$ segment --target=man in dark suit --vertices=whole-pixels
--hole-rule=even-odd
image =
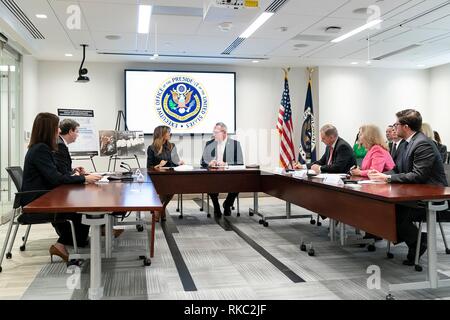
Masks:
[[[325,152],[322,158],[312,164],[313,165],[307,164],[308,169],[312,169],[317,173],[347,173],[354,166],[356,166],[356,159],[352,147],[343,139],[338,136],[338,131],[333,125],[327,124],[320,129],[321,140],[326,146]],[[300,170],[306,166],[296,163],[295,168]]]
[[[405,149],[397,161],[394,170],[385,174],[377,172],[375,169],[369,173],[369,178],[378,181],[384,181],[390,183],[402,183],[429,184],[443,186],[447,186],[447,180],[444,168],[439,153],[435,144],[420,131],[422,124],[422,118],[419,112],[411,109],[407,109],[396,113],[397,119],[395,126],[397,135],[405,140]],[[417,206],[398,206],[397,211],[397,234],[399,243],[404,241],[408,246],[409,250],[404,265],[414,265],[418,231],[413,222],[423,220],[426,212],[425,209]],[[421,240],[419,257],[426,251],[426,232]]]
[[[213,139],[206,143],[201,161],[201,166],[205,168],[208,167],[224,167],[228,165],[243,165],[243,156],[241,146],[239,142],[228,137],[227,131],[227,127],[224,123],[220,122],[215,125],[213,133]],[[224,211],[224,215],[227,216],[231,215],[231,209],[238,194],[239,193],[229,193],[223,205]],[[214,212],[217,217],[222,215],[218,199],[218,193],[209,194],[213,203],[214,208]]]
[[[404,151],[406,147],[406,141],[398,136],[396,130],[393,130],[391,134],[392,140],[391,144],[390,145],[390,153],[394,161],[394,163],[397,163],[397,159],[398,159],[402,158],[400,156]]]
[[[83,175],[87,173],[83,167],[79,167],[72,169],[72,161],[68,147],[68,145],[76,141],[78,137],[79,133],[79,123],[74,120],[70,119],[65,119],[61,121],[59,126],[60,130],[60,135],[58,141],[58,151],[55,152],[55,158],[58,171],[63,174],[71,173],[72,174]]]

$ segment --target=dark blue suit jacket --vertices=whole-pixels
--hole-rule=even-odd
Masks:
[[[53,152],[49,146],[43,143],[39,143],[30,147],[25,157],[23,177],[22,191],[45,190],[50,190],[62,184],[83,183],[85,182],[85,176],[73,176],[69,173],[64,174],[59,172],[57,168]],[[25,205],[32,201],[36,197],[35,195],[23,196],[20,204]]]

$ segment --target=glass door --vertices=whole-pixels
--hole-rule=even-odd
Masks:
[[[21,87],[20,82],[20,55],[13,50],[4,46],[0,42],[0,218],[4,218],[4,214],[11,210],[11,203],[16,190],[5,169],[7,167],[20,164],[19,157],[20,152],[19,133],[19,119],[20,91]],[[0,219],[0,224],[4,219]]]

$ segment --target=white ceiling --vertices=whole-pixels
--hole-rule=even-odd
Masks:
[[[291,0],[279,9],[271,19],[227,56],[221,54],[251,23],[261,13],[271,4],[273,0],[260,0],[259,9],[241,9],[213,8],[203,17],[203,0],[80,0],[76,1],[62,0],[14,0],[44,36],[46,40],[36,40],[10,16],[4,5],[0,3],[1,23],[6,23],[22,37],[18,41],[40,60],[81,60],[81,43],[89,44],[87,61],[149,61],[149,56],[157,50],[161,62],[253,65],[252,60],[261,59],[259,66],[348,65],[355,61],[364,66],[368,58],[372,59],[412,45],[419,45],[412,49],[378,61],[372,61],[371,66],[399,68],[418,68],[429,67],[450,62],[450,1],[434,0]],[[334,38],[365,24],[370,16],[354,13],[355,9],[366,8],[374,4],[380,8],[383,21],[380,28],[364,32],[337,44],[329,42]],[[151,29],[149,35],[137,34],[138,3],[155,5],[151,21]],[[78,5],[82,11],[81,29],[69,30],[65,23],[69,17],[66,9],[71,5]],[[336,26],[343,28],[339,34],[326,34],[325,27]],[[232,22],[232,29],[227,32],[220,31],[218,25],[223,22]],[[120,40],[107,40],[106,35],[120,35]],[[118,53],[129,53],[137,55],[105,55],[101,52]],[[35,14],[46,14],[49,19],[37,19]],[[418,17],[409,23],[403,22],[414,17]],[[65,57],[66,53],[74,54],[72,58]],[[441,9],[427,12],[442,5]],[[286,31],[281,31],[280,27],[286,27]]]

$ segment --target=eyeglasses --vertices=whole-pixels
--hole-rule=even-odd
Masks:
[[[392,125],[394,128],[395,128],[400,125],[404,125],[402,124],[397,122]]]

